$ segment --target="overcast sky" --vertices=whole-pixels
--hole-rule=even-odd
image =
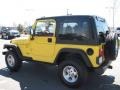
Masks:
[[[113,0],[0,0],[0,25],[6,25],[8,26],[17,24],[21,23],[22,24],[26,24],[28,25],[34,23],[34,20],[43,16],[55,16],[66,15],[67,11],[67,9],[69,9],[69,13],[72,13],[74,15],[93,15],[97,15],[103,17],[107,20],[108,24],[112,26],[112,10],[113,9],[109,8],[113,6]],[[120,1],[118,0],[117,0],[116,7],[115,20],[115,24],[116,26],[120,26],[120,6],[119,8]]]

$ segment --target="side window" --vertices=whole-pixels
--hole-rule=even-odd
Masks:
[[[105,37],[106,37],[109,30],[109,29],[105,21],[105,20],[100,21],[102,20],[96,20],[96,26],[99,39],[100,44],[101,43],[104,43],[105,41]]]
[[[109,29],[105,21],[104,22],[102,21],[96,21],[96,25],[98,34],[98,36],[100,32],[101,33],[106,34],[106,33]]]
[[[58,33],[58,37],[61,39],[66,40],[87,40],[91,38],[90,35],[90,31],[91,27],[90,29],[90,24],[88,20],[71,20],[69,21],[65,21],[60,23],[60,28]]]
[[[37,22],[35,31],[35,35],[38,36],[53,36],[55,31],[55,27],[56,25],[55,21],[51,20],[41,20]]]
[[[61,27],[61,29],[59,33],[60,34],[64,34],[62,35],[69,34],[74,34],[74,30],[75,28],[78,24],[74,22],[69,22],[71,23],[67,22],[69,23],[63,23]]]

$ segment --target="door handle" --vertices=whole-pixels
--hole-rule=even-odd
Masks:
[[[48,42],[52,42],[52,38],[48,38]]]

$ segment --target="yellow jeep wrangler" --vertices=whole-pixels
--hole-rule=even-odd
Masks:
[[[4,49],[7,48],[7,51],[2,53],[5,55],[5,59],[8,69],[13,72],[14,71],[18,71],[22,65],[22,61],[27,60],[37,61],[52,64],[57,66],[58,68],[58,74],[62,82],[70,87],[78,87],[84,83],[87,79],[88,74],[89,72],[93,72],[99,74],[103,74],[106,69],[108,68],[112,68],[113,67],[109,64],[114,60],[115,60],[118,54],[118,49],[119,45],[117,35],[113,33],[110,33],[109,29],[106,23],[105,19],[101,18],[97,16],[81,15],[77,15],[73,16],[63,16],[51,17],[47,17],[36,19],[36,20],[30,32],[30,35],[28,39],[20,38],[11,40],[11,44],[4,45]]]

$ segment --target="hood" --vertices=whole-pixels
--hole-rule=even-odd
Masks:
[[[12,44],[17,44],[15,45],[22,44],[27,44],[29,42],[30,38],[30,36],[26,36],[24,37],[20,37],[13,39],[10,41]]]

